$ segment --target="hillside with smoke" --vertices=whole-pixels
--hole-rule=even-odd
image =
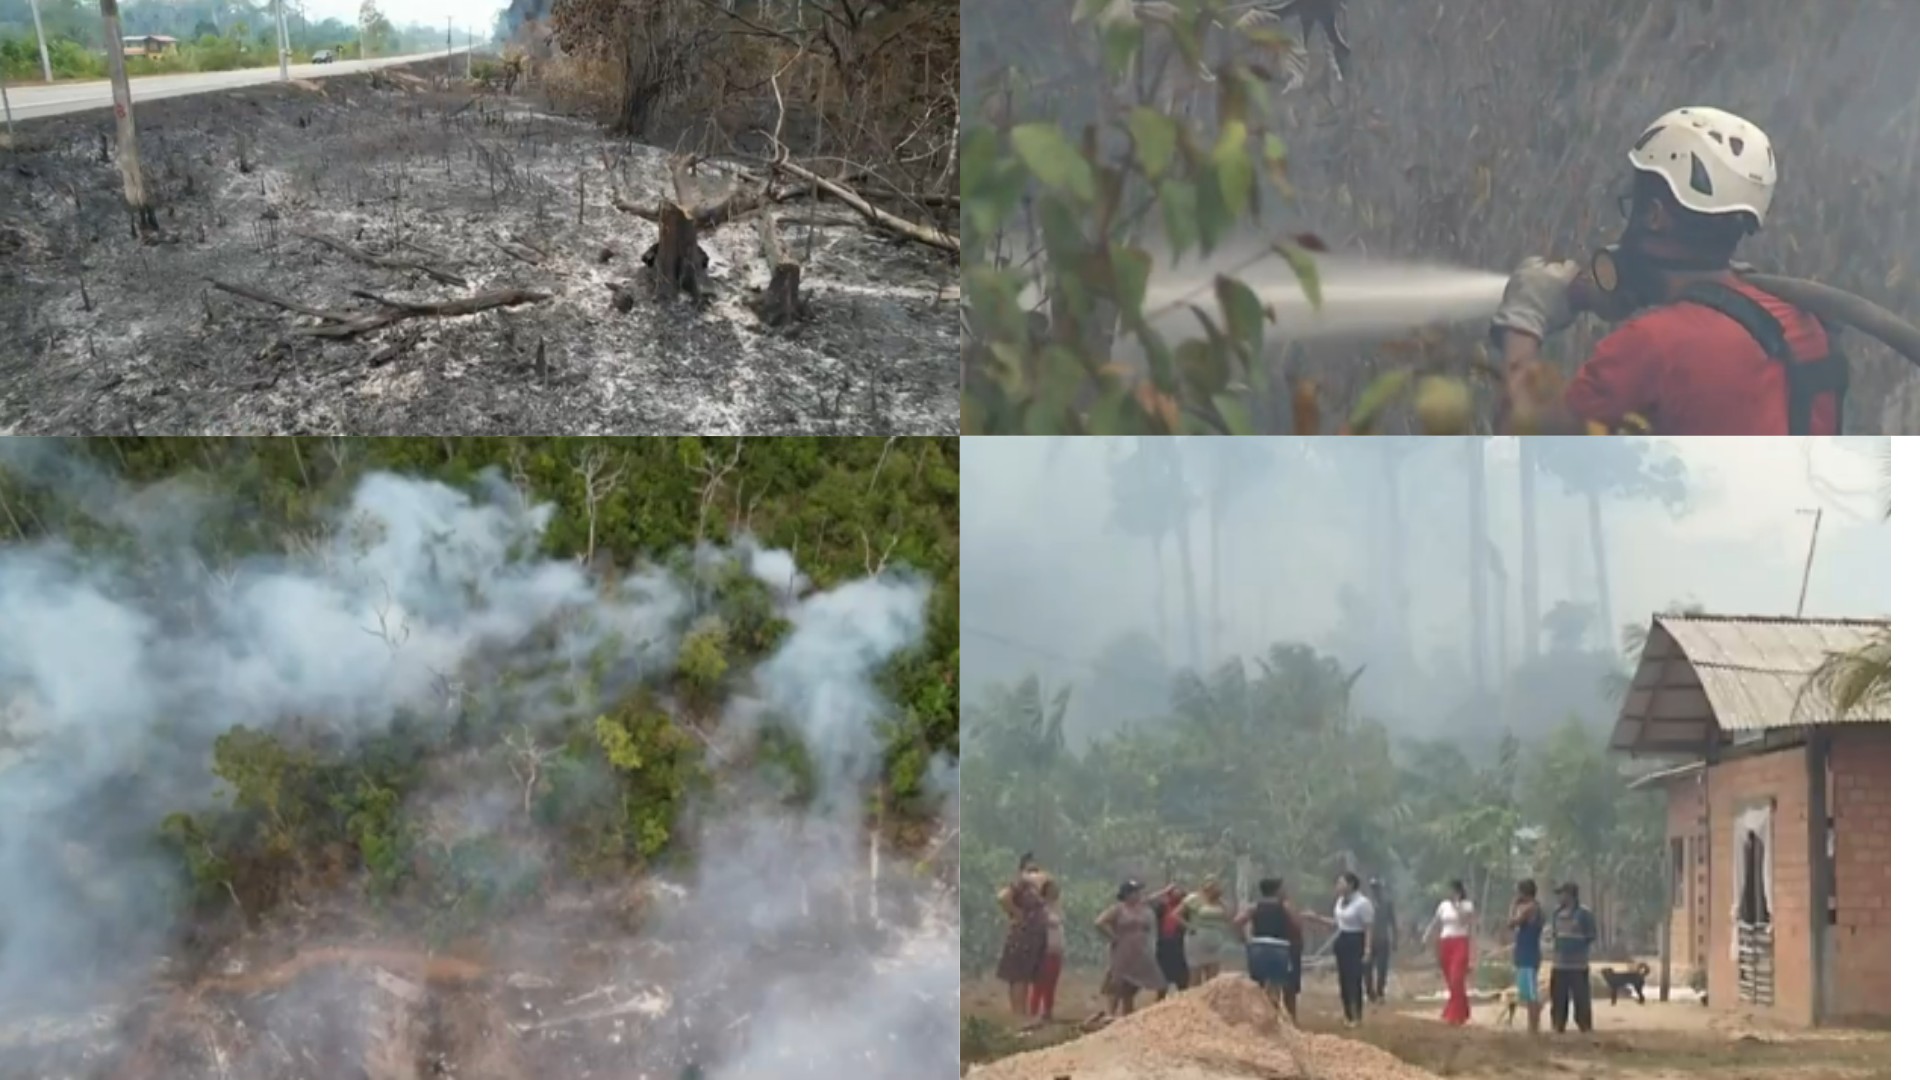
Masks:
[[[712,459],[698,440],[601,459],[626,486],[586,484],[584,506],[543,481],[607,450],[590,440],[450,441],[437,468],[385,468],[430,459],[440,440],[345,441],[316,454],[285,439],[194,453],[142,439],[97,443],[0,440],[0,608],[0,858],[0,1075],[84,1077],[745,1076],[929,1076],[956,1059],[957,942],[950,889],[948,754],[932,726],[952,580],[941,484],[958,448],[932,441],[916,456],[879,439],[733,445],[787,480],[756,489],[773,528],[844,500],[851,477],[898,480],[848,517],[858,531],[891,526],[900,555],[835,551],[823,524],[792,551],[755,540],[748,510],[707,516],[717,492],[667,477]],[[694,521],[685,541],[646,551],[608,509],[633,505],[647,524]],[[298,482],[272,482],[295,460]]]

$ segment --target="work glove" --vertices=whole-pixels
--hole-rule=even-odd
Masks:
[[[1575,316],[1571,301],[1571,287],[1579,272],[1578,264],[1572,261],[1549,262],[1539,257],[1527,257],[1509,279],[1501,303],[1492,320],[1493,329],[1520,332],[1541,340],[1564,329],[1571,324]]]

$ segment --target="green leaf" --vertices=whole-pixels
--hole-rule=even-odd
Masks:
[[[1250,409],[1244,396],[1230,393],[1221,393],[1213,396],[1212,401],[1215,408],[1227,423],[1227,429],[1222,434],[1236,436],[1247,436],[1256,434]]]
[[[1291,189],[1287,179],[1287,147],[1279,135],[1267,134],[1264,138],[1264,151],[1265,171],[1269,179],[1283,196],[1291,197]]]
[[[1022,280],[1017,272],[997,269],[987,264],[974,264],[965,270],[965,292],[972,325],[978,337],[987,340],[1012,341],[1025,340],[1026,315],[1019,302]]]
[[[1379,415],[1408,387],[1412,374],[1410,369],[1400,368],[1384,373],[1362,391],[1350,416],[1348,427],[1354,434],[1369,434],[1378,421]]]
[[[1292,244],[1280,243],[1274,245],[1274,250],[1285,259],[1297,277],[1303,293],[1315,310],[1320,309],[1323,300],[1321,284],[1315,260],[1309,252]]]
[[[1134,59],[1140,50],[1144,40],[1144,28],[1135,22],[1107,26],[1100,33],[1103,61],[1107,72],[1116,79],[1125,77],[1132,67]],[[1128,2],[1128,0],[1116,0],[1116,2]]]
[[[1141,106],[1133,109],[1128,118],[1128,128],[1134,144],[1136,158],[1149,181],[1157,181],[1172,164],[1176,148],[1177,126],[1172,119],[1154,109]]]
[[[1036,211],[1049,258],[1056,265],[1079,257],[1087,248],[1081,217],[1058,196],[1044,196],[1037,200]]]
[[[1244,122],[1236,120],[1225,124],[1213,152],[1213,165],[1226,211],[1236,220],[1244,214],[1253,190],[1254,169],[1247,151],[1248,132]]]
[[[1074,353],[1062,345],[1048,345],[1038,360],[1035,374],[1036,392],[1026,418],[1026,433],[1038,435],[1066,434],[1068,414],[1075,396],[1084,382],[1084,373]]]
[[[1224,388],[1229,380],[1231,373],[1222,351],[1208,341],[1196,339],[1181,343],[1175,354],[1176,365],[1186,385],[1201,398],[1210,398]]]
[[[1196,190],[1196,210],[1195,219],[1198,227],[1200,251],[1204,254],[1211,253],[1235,223],[1235,217],[1227,207],[1217,166],[1209,164],[1202,170]]]
[[[1027,172],[1018,161],[1009,158],[999,160],[989,166],[986,178],[976,182],[974,190],[962,198],[974,234],[968,239],[981,244],[999,229],[1018,205],[1026,187]]]
[[[1142,307],[1152,267],[1152,256],[1139,248],[1121,247],[1111,252],[1116,298],[1123,319],[1128,326],[1138,325],[1143,318]]]
[[[1107,435],[1128,433],[1131,429],[1129,409],[1134,405],[1131,388],[1122,385],[1104,392],[1089,412],[1085,420],[1085,427],[1088,435]]]
[[[1055,123],[1039,122],[1020,125],[1013,128],[1010,136],[1013,147],[1020,160],[1041,184],[1053,190],[1067,193],[1084,202],[1094,199],[1094,178],[1091,166]]]
[[[1076,0],[1069,20],[1075,24],[1091,19],[1096,19],[1105,14],[1113,4],[1127,2],[1127,0]]]
[[[960,165],[960,188],[962,201],[970,200],[983,184],[987,183],[999,159],[999,135],[992,127],[981,125],[969,129],[962,138]]]
[[[1158,189],[1164,223],[1173,261],[1177,262],[1180,257],[1194,246],[1199,234],[1197,202],[1199,189],[1191,182],[1168,179],[1161,182]]]
[[[1263,353],[1265,313],[1256,294],[1242,281],[1220,274],[1215,281],[1215,290],[1230,333],[1244,351],[1244,357],[1251,366]]]

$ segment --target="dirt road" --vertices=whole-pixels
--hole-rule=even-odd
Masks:
[[[757,219],[730,222],[703,236],[718,296],[705,308],[644,297],[628,311],[614,307],[615,287],[634,283],[657,227],[615,207],[613,194],[648,203],[668,188],[667,151],[605,136],[592,122],[544,114],[527,101],[438,89],[404,70],[175,98],[140,109],[142,151],[165,242],[132,241],[105,113],[58,117],[26,125],[0,173],[0,433],[754,434],[957,433],[958,274],[949,256],[873,230],[836,204],[782,203],[778,233],[804,261],[802,288],[813,317],[790,332],[764,332],[747,304],[767,279]],[[216,280],[308,309],[373,314],[508,289],[530,290],[546,299],[465,316],[408,318],[378,330],[331,337],[314,333],[320,320],[221,290]],[[312,236],[325,237],[386,263],[377,266]],[[725,180],[702,174],[710,194],[725,193]]]

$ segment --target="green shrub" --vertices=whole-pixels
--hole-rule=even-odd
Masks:
[[[676,660],[676,670],[681,688],[695,701],[706,705],[718,700],[729,666],[727,653],[728,627],[718,616],[705,616],[697,621],[683,639]]]
[[[626,828],[625,847],[643,860],[659,854],[670,841],[680,804],[699,765],[694,743],[669,715],[657,707],[647,692],[632,694],[611,713],[595,719],[594,733],[608,764],[620,776]]]

